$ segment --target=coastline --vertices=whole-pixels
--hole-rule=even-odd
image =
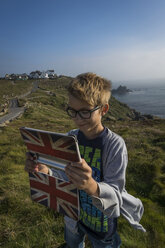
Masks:
[[[133,109],[138,112],[142,115],[151,115],[156,118],[165,119],[165,86],[153,87],[147,86],[149,87],[134,88],[133,86],[128,88],[132,90],[133,91],[123,94],[117,94],[113,95],[117,100],[123,103],[128,105],[129,108]]]

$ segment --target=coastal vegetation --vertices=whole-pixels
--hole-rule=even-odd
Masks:
[[[30,80],[25,81],[17,80],[0,80],[0,105],[4,104],[6,102],[10,99],[21,95],[32,89],[32,81]]]
[[[65,111],[67,100],[66,88],[70,80],[70,77],[62,77],[52,80],[42,80],[38,82],[38,90],[32,93],[20,100],[21,106],[26,105],[24,114],[4,127],[0,127],[0,247],[5,248],[62,248],[64,243],[63,233],[64,231],[63,216],[52,211],[31,201],[29,194],[29,186],[28,175],[24,170],[26,148],[20,135],[19,128],[23,126],[59,132],[66,132],[75,127],[73,123],[67,115]],[[165,119],[154,118],[150,119],[131,109],[125,104],[120,103],[113,96],[110,101],[110,112],[104,117],[103,124],[123,137],[127,146],[129,158],[127,170],[127,175],[126,188],[128,192],[141,199],[144,205],[145,210],[141,223],[146,229],[146,233],[141,232],[133,229],[127,221],[121,216],[119,219],[118,230],[121,236],[123,248],[163,248],[165,243],[165,237],[164,233],[165,227],[165,126]],[[6,82],[5,89],[1,79],[0,84],[0,104],[4,101],[3,95],[8,95],[11,97],[24,93],[32,88],[32,80],[15,82],[12,85],[11,81]],[[87,248],[91,247],[87,239]]]

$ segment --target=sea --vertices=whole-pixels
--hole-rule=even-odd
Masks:
[[[149,114],[165,119],[165,80],[164,83],[158,84],[157,82],[150,84],[151,83],[145,84],[140,84],[140,86],[136,86],[139,85],[135,83],[131,85],[132,84],[127,85],[122,84],[120,85],[125,86],[129,89],[133,91],[122,95],[114,95],[115,98],[121,102],[125,103],[130,107],[143,114]],[[117,88],[116,86],[115,89]]]

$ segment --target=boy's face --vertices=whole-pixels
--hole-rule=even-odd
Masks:
[[[91,113],[91,117],[88,119],[84,119],[80,117],[78,113],[77,113],[76,117],[72,118],[76,125],[85,135],[85,136],[89,137],[91,133],[94,135],[98,133],[102,131],[103,129],[103,127],[101,121],[102,117],[102,113],[101,106],[100,108],[96,110]],[[90,110],[95,108],[97,106],[92,106],[87,103],[86,102],[75,97],[70,94],[69,93],[69,97],[68,106],[72,109],[77,111],[84,110]]]

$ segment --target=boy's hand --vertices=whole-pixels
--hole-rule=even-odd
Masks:
[[[49,170],[47,166],[43,164],[36,163],[34,160],[34,157],[28,152],[27,154],[26,152],[26,157],[25,168],[24,168],[26,172],[41,172],[47,174],[49,173]]]
[[[69,164],[65,167],[65,171],[68,178],[78,189],[84,190],[87,194],[97,196],[99,196],[99,189],[97,183],[92,177],[92,170],[90,166],[88,165],[84,159],[82,159],[81,162],[73,163]]]

